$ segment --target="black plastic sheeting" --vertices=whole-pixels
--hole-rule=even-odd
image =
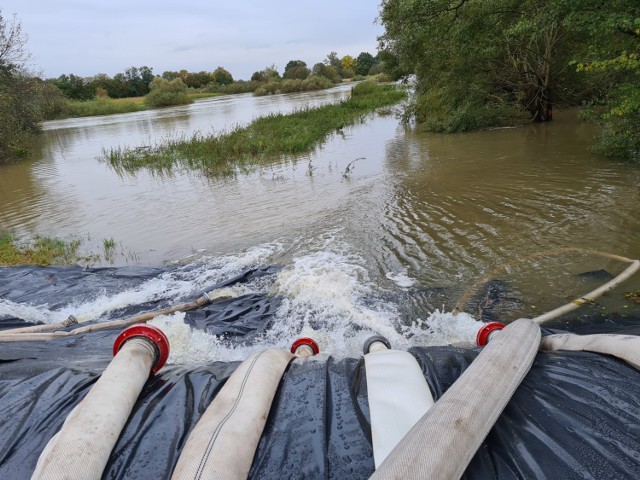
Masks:
[[[467,469],[464,479],[603,478],[640,479],[640,373],[616,358],[582,352],[539,353],[530,371]],[[286,371],[253,462],[250,478],[263,479],[355,479],[368,478],[374,470],[364,368],[360,359],[340,359],[325,356],[304,362],[294,361]],[[83,398],[111,359],[111,347],[118,331],[105,331],[46,342],[0,343],[0,479],[29,479],[43,448],[61,426],[69,412]],[[169,479],[188,434],[239,362],[212,362],[195,367],[167,366],[147,383],[112,453],[103,479]],[[79,284],[114,292],[126,286],[132,287],[161,272],[153,269],[64,269],[0,268],[0,298],[63,305],[76,287],[78,293],[87,291]],[[274,300],[261,295],[249,295],[210,306],[186,316],[192,326],[218,333],[225,330],[244,339],[267,327],[275,309]],[[450,347],[415,347],[408,351],[417,358],[436,400],[442,395],[478,355],[479,350]],[[633,319],[608,319],[597,323],[595,329],[634,330]],[[224,284],[244,281],[276,271],[268,268],[249,271]],[[15,318],[0,319],[1,326],[21,324]],[[137,313],[141,307],[132,308],[119,313]]]

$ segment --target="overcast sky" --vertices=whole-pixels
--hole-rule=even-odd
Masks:
[[[131,66],[150,66],[157,75],[166,70],[211,71],[220,65],[230,71],[235,79],[248,79],[253,72],[275,63],[281,74],[288,60],[301,59],[310,66],[323,60],[329,52],[336,51],[340,57],[348,54],[356,57],[362,50],[376,55],[377,37],[384,29],[374,21],[378,13],[379,0],[290,0],[172,0],[0,0],[3,17],[9,20],[14,12],[29,37],[27,48],[32,53],[34,66],[46,77],[56,77],[66,72],[88,77],[102,72],[112,76]]]

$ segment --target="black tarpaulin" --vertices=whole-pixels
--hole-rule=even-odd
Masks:
[[[608,478],[631,479],[640,478],[640,373],[625,363],[609,356],[580,352],[539,353],[532,368],[466,470],[464,479]],[[308,362],[293,362],[284,375],[253,462],[250,478],[261,479],[309,478],[364,479],[374,471],[363,362],[355,358],[340,359],[323,355]],[[111,346],[119,331],[111,330],[44,342],[0,342],[0,478],[29,479],[42,449],[58,430],[71,409],[81,401],[111,359]],[[165,366],[144,388],[111,455],[103,479],[169,479],[188,434],[239,362],[208,362],[190,366]],[[77,295],[85,294],[81,284],[109,291],[132,287],[161,272],[144,268],[138,277],[128,269],[17,269],[0,269],[0,298],[17,302],[38,300],[38,304],[64,305],[71,289]],[[256,294],[225,301],[190,314],[184,319],[194,327],[221,333],[227,329],[232,336],[249,337],[273,321],[276,299]],[[414,347],[408,351],[415,356],[437,401],[478,355],[479,350],[450,347]],[[611,319],[594,323],[599,330],[634,329],[631,319]],[[9,317],[0,320],[2,327],[21,323]],[[140,306],[122,309],[128,313],[138,313]],[[263,275],[265,270],[254,270],[247,275]],[[163,306],[164,300],[156,300],[153,306]],[[233,281],[248,281],[242,275]],[[38,283],[49,287],[38,290]]]

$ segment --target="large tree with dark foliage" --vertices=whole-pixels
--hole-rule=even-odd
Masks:
[[[382,0],[380,19],[386,30],[380,40],[381,48],[398,58],[402,70],[416,74],[417,94],[411,113],[433,131],[458,131],[516,123],[526,119],[543,122],[551,120],[554,104],[574,105],[600,98],[612,100],[623,84],[627,96],[637,97],[638,88],[637,61],[640,20],[640,3],[634,0],[489,0]],[[626,74],[619,71],[621,62],[628,66]],[[598,70],[600,74],[588,75],[586,70]],[[578,62],[582,62],[583,68],[575,68]],[[627,111],[637,108],[627,104]]]
[[[29,73],[27,69],[30,55],[26,48],[27,38],[15,16],[11,20],[4,17],[0,9],[0,163],[5,163],[28,152],[31,138],[39,129],[39,123],[43,118],[57,89],[53,92],[51,86]]]

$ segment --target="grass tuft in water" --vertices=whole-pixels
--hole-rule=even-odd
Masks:
[[[308,153],[331,134],[353,124],[364,121],[366,115],[381,107],[393,105],[406,98],[406,92],[393,85],[379,85],[372,82],[363,82],[354,87],[350,98],[339,103],[315,108],[304,108],[289,114],[272,114],[259,118],[245,127],[238,127],[218,136],[196,133],[189,137],[170,139],[159,145],[139,148],[117,148],[104,151],[102,159],[107,162],[119,173],[134,173],[142,168],[158,173],[169,173],[175,166],[192,170],[200,170],[211,176],[231,175],[240,169],[280,159],[287,156]]]

